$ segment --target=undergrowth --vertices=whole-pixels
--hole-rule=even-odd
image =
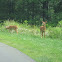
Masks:
[[[40,33],[40,25],[39,27],[34,25],[33,26],[33,27],[29,25],[28,24],[27,20],[26,19],[22,25],[22,23],[18,23],[13,20],[12,19],[9,23],[8,19],[7,22],[6,20],[2,26],[0,26],[0,30],[3,31],[9,31],[5,29],[5,26],[15,25],[18,26],[18,33],[25,34],[29,34],[37,36],[41,36]],[[58,22],[58,24],[56,27],[46,26],[48,27],[46,31],[46,37],[49,38],[57,38],[62,39],[62,21]],[[47,25],[48,25],[48,24],[47,23]]]

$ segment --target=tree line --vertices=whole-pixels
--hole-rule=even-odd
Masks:
[[[0,20],[5,20],[9,19],[10,20],[15,19],[13,20],[23,23],[26,19],[28,22],[28,23],[33,25],[33,24],[37,25],[41,24],[42,19],[44,21],[49,21],[47,22],[54,24],[55,26],[58,22],[58,21],[62,20],[62,0],[0,0]]]

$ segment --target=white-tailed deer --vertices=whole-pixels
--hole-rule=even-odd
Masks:
[[[40,26],[40,33],[42,33],[42,38],[43,36],[44,34],[44,38],[45,37],[46,25],[47,21],[43,22],[45,21],[42,21],[42,26]]]
[[[15,30],[17,33],[18,35],[18,30],[17,32],[18,27],[16,26],[11,26],[13,25],[9,26],[6,26],[6,29],[9,29],[9,31]]]

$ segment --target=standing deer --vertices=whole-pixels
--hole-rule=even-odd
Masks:
[[[43,22],[45,21],[42,21],[42,26],[40,26],[40,33],[42,33],[42,39],[44,34],[44,38],[45,37],[46,25],[47,21]]]
[[[18,35],[18,30],[17,32],[18,27],[16,26],[11,26],[13,25],[9,26],[6,26],[6,29],[9,29],[9,31],[15,30],[17,33]]]

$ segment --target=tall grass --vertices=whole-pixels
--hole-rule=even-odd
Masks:
[[[51,27],[51,25],[48,29],[48,32],[49,36],[47,37],[54,38],[62,39],[62,21],[59,21],[57,26],[55,27]]]
[[[26,19],[22,25],[22,23],[18,23],[13,20],[9,21],[7,21],[9,20],[5,21],[3,26],[0,26],[0,30],[3,31],[9,31],[5,29],[5,26],[15,25],[18,26],[18,33],[24,34],[28,34],[37,36],[41,36],[40,33],[40,27],[38,27],[34,25],[33,26],[32,28],[30,25],[29,26]],[[62,22],[61,21],[59,22],[58,23],[57,27],[53,27],[49,26],[46,31],[46,37],[49,38],[57,38],[62,39]]]
[[[32,26],[28,25],[26,21],[22,24],[23,23],[18,23],[13,20],[9,21],[7,21],[9,20],[5,21],[3,26],[0,26],[0,30],[5,31],[9,31],[4,28],[7,26],[14,25],[18,26],[18,33],[19,33],[23,34],[21,33],[25,34],[29,34],[39,36],[40,35],[39,31],[40,32],[38,27],[36,26],[30,27]]]
[[[49,36],[47,37],[54,38],[62,39],[62,32],[60,27],[52,27],[54,28],[51,27],[50,26],[48,30]]]

